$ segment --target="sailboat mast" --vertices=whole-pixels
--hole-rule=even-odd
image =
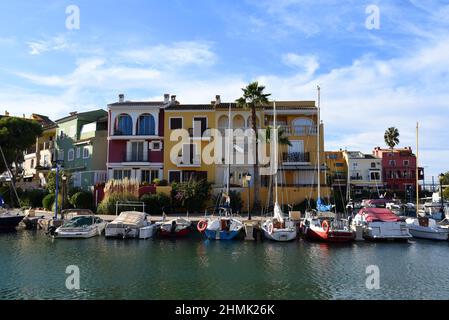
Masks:
[[[278,203],[278,174],[277,170],[278,164],[277,165],[278,159],[278,138],[276,112],[276,101],[274,101],[273,104],[273,127],[274,127],[272,140],[273,138],[274,140],[274,159],[275,177],[274,175],[275,181],[275,203]]]
[[[317,188],[318,193],[317,202],[321,197],[321,186],[320,167],[320,118],[320,86],[317,86],[318,95],[317,102],[317,155],[318,175],[317,179],[318,185],[318,190]]]
[[[231,160],[231,149],[233,145],[231,130],[231,103],[229,104],[228,117],[228,166],[227,183],[227,187],[226,191],[227,193],[227,197],[230,197],[230,188]]]
[[[416,180],[416,215],[418,218],[419,214],[419,175],[418,177],[419,171],[418,167],[419,159],[419,124],[417,121],[416,128],[416,170],[415,174]]]

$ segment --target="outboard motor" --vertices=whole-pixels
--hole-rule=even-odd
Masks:
[[[173,222],[172,220],[171,228],[170,232],[173,233],[177,232],[176,231],[177,224],[175,220]]]
[[[57,229],[56,227],[52,225],[53,226],[49,226],[47,231],[46,234],[52,236],[54,236],[56,233],[56,229]]]

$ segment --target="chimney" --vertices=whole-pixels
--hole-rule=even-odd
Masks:
[[[220,95],[216,95],[215,100],[215,104],[217,105],[221,104],[221,99]]]
[[[5,116],[9,117],[9,115],[10,115],[8,111],[5,111]]]
[[[77,111],[72,111],[74,112],[70,112],[70,116],[73,116],[77,114]]]
[[[176,102],[176,95],[172,95],[171,97],[171,101],[172,103]]]
[[[124,103],[124,101],[125,97],[124,94],[119,94],[119,103]]]
[[[164,93],[164,104],[168,104],[170,101],[170,96],[167,92],[165,95]]]

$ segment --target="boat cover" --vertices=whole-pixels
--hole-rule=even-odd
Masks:
[[[115,220],[110,223],[113,224],[121,224],[134,227],[143,227],[146,218],[146,214],[142,212],[132,211],[128,211],[126,212],[122,212]]]
[[[373,222],[377,221],[388,222],[397,222],[401,220],[401,219],[388,209],[382,208],[378,208],[370,207],[368,208],[364,208],[360,209],[359,214],[363,216],[367,222]]]

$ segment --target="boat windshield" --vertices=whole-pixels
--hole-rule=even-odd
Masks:
[[[64,224],[64,227],[76,228],[89,226],[93,224],[95,222],[94,221],[93,217],[87,216],[78,216],[71,219],[71,220]]]

